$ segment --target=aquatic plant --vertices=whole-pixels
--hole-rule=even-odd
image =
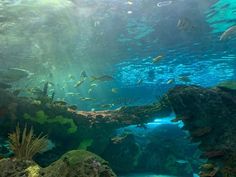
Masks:
[[[24,115],[24,119],[30,120],[36,122],[40,124],[53,123],[57,123],[62,125],[66,125],[67,124],[71,126],[67,129],[67,131],[69,134],[74,133],[77,131],[77,126],[74,122],[73,119],[72,119],[65,117],[64,117],[60,115],[50,118],[49,117],[49,116],[44,113],[45,112],[41,110],[37,112],[36,111],[35,117],[33,117],[30,115],[26,113]]]
[[[45,148],[46,148],[48,142],[47,137],[45,134],[44,136],[41,134],[36,137],[33,133],[33,129],[32,126],[28,132],[27,127],[27,125],[26,124],[22,133],[18,124],[16,127],[16,128],[15,132],[9,134],[10,147],[12,151],[13,151],[16,158],[22,160],[31,160],[35,154],[39,153],[39,152]]]

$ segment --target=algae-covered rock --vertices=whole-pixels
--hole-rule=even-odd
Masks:
[[[5,159],[0,160],[0,177],[37,177],[35,176],[29,176],[27,170],[30,166],[38,166],[36,167],[40,168],[35,162],[27,160],[19,160],[7,158]]]
[[[226,82],[222,82],[217,85],[217,87],[230,89],[235,90],[236,90],[236,81],[224,81]]]
[[[74,150],[66,153],[58,160],[47,167],[46,168],[42,168],[33,161],[23,160],[9,159],[4,159],[0,160],[0,177],[117,177],[109,166],[107,162],[100,157],[90,152],[82,150]]]
[[[58,160],[45,169],[42,169],[42,173],[47,174],[47,177],[53,177],[57,176],[64,177],[70,176],[71,177],[117,177],[108,165],[108,162],[107,162],[100,157],[90,152],[82,150],[73,150],[65,154]]]

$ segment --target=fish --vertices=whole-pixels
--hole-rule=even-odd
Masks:
[[[97,84],[94,83],[89,86],[91,87],[97,87]]]
[[[77,88],[79,87],[83,84],[85,80],[80,80],[73,86]]]
[[[79,96],[80,94],[81,93],[68,92],[65,94],[68,96]]]
[[[127,1],[126,4],[131,5],[134,3],[131,1]]]
[[[137,85],[141,85],[143,83],[143,79],[140,79],[137,81]]]
[[[71,105],[67,107],[70,109],[75,110],[77,109],[77,106],[75,105]]]
[[[164,57],[161,55],[158,56],[152,59],[153,64],[157,63]]]
[[[158,3],[157,2],[157,7],[162,7],[170,5],[172,2],[173,1],[163,1]]]
[[[88,91],[89,95],[93,90],[91,87]]]
[[[104,76],[100,76],[98,77],[92,76],[92,81],[90,82],[99,81],[111,81],[115,79],[111,76],[107,75],[102,75]]]
[[[179,30],[186,31],[191,31],[195,29],[196,27],[192,24],[191,20],[185,17],[186,18],[182,18],[178,20],[177,27]]]
[[[232,26],[228,28],[228,29],[223,32],[223,33],[220,37],[220,41],[222,41],[230,39],[236,36],[236,25],[234,26]]]
[[[10,84],[3,82],[0,81],[0,88],[3,89],[8,89],[12,87]]]
[[[180,81],[185,82],[191,82],[191,79],[187,76],[180,76],[179,79]]]
[[[86,97],[81,97],[80,100],[83,101],[95,101],[97,99]]]
[[[87,77],[88,77],[86,71],[82,70],[84,71],[81,71],[80,76],[80,78],[84,78],[83,79]]]
[[[175,80],[173,79],[169,79],[167,82],[167,84],[171,84],[174,83]]]
[[[55,101],[52,103],[65,106],[66,104],[67,106],[67,102],[66,102],[62,100],[57,100],[59,101]]]
[[[10,68],[6,70],[1,70],[0,73],[0,80],[3,82],[9,83],[16,82],[24,78],[28,78],[34,74],[28,71],[28,70],[17,68]]]
[[[189,162],[186,160],[176,160],[176,162],[180,164],[185,164]]]
[[[210,170],[211,169],[215,168],[215,165],[210,163],[205,163],[207,164],[203,164],[199,167],[202,169]]]
[[[12,92],[14,96],[18,96],[22,91],[22,89],[17,89]]]
[[[104,104],[99,107],[104,108],[110,108],[116,105],[112,104]]]
[[[43,96],[43,91],[39,88],[27,88],[25,91],[29,94],[35,95],[35,96],[39,97]]]
[[[118,89],[117,88],[113,88],[112,87],[111,92],[117,94],[118,93]]]

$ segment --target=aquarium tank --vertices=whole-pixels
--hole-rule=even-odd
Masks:
[[[236,177],[236,0],[231,0],[0,0],[0,177]]]

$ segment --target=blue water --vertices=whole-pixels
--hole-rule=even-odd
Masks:
[[[1,68],[22,67],[36,74],[29,80],[20,82],[15,85],[28,88],[35,87],[42,87],[46,80],[54,83],[50,90],[56,93],[55,98],[59,100],[65,100],[77,105],[84,110],[101,110],[103,104],[114,104],[111,109],[117,108],[124,105],[139,105],[151,103],[168,90],[179,84],[193,84],[208,87],[226,80],[235,80],[236,61],[235,56],[235,40],[219,41],[220,35],[230,26],[234,25],[234,20],[230,17],[234,12],[235,8],[231,1],[213,1],[181,0],[165,1],[143,1],[135,0],[130,1],[104,0],[96,0],[92,1],[80,0],[67,1],[57,0],[53,1],[47,0],[28,1],[24,0],[2,2],[5,10],[0,15],[9,17],[7,22],[6,29],[1,35]],[[115,81],[98,83],[98,87],[89,92],[91,83],[87,81],[79,88],[73,87],[80,78],[81,71],[86,71],[88,76],[100,76],[105,74],[113,77]],[[178,21],[185,18],[189,20],[188,26],[194,26],[194,30],[181,30],[177,28]],[[164,58],[156,64],[152,64],[152,59],[161,54]],[[224,16],[215,12],[228,4],[228,8],[223,8],[228,16]],[[91,97],[97,101],[81,101],[79,97]],[[191,82],[184,82],[179,78],[186,75]],[[78,97],[68,96],[69,92],[80,93]],[[21,21],[25,21],[28,23],[20,23],[14,18],[16,14]],[[113,87],[119,89],[117,94],[110,92]],[[137,84],[138,80],[142,80],[142,84]],[[167,84],[172,79],[173,83]],[[70,79],[71,74],[74,79]],[[18,9],[13,11],[10,9]]]

